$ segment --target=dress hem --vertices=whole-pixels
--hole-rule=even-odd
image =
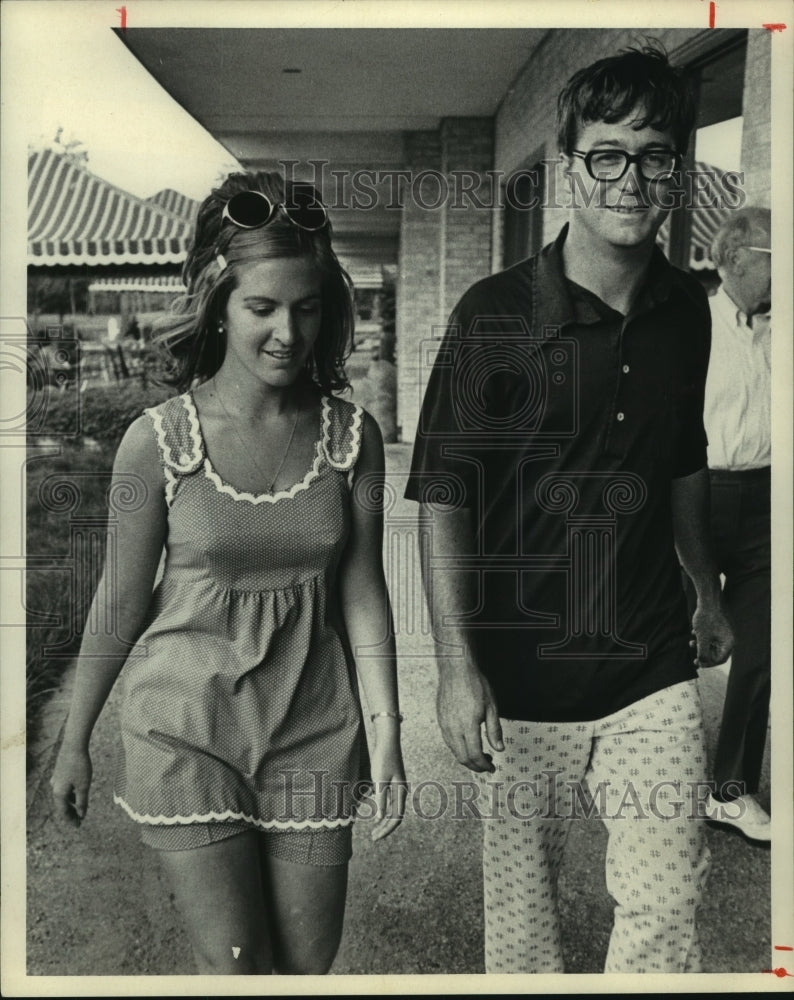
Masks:
[[[247,814],[230,810],[201,814],[195,813],[188,816],[173,816],[142,814],[135,811],[118,795],[114,794],[113,799],[133,820],[143,825],[154,826],[170,826],[204,824],[212,822],[242,821],[263,830],[283,830],[330,829],[346,827],[352,824],[355,817],[351,816],[332,819],[325,818],[318,820],[263,820]]]

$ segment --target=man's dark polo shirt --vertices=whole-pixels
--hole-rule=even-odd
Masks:
[[[468,632],[478,665],[491,682],[501,717],[543,721],[582,721],[604,717],[656,691],[695,676],[688,617],[674,545],[671,510],[671,481],[706,466],[706,438],[701,415],[710,343],[710,318],[706,296],[697,281],[671,266],[661,252],[655,249],[646,281],[630,315],[624,318],[593,294],[564,277],[561,257],[567,226],[555,241],[535,256],[473,285],[455,308],[432,370],[423,404],[406,496],[414,500],[457,504],[474,510],[479,554],[455,562],[478,577],[478,604],[468,619]]]

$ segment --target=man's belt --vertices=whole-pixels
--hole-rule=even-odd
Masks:
[[[771,474],[770,466],[756,468],[736,470],[728,469],[710,469],[709,474],[711,481],[715,483],[746,482],[770,482]]]

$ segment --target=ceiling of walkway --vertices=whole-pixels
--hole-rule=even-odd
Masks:
[[[182,106],[236,156],[249,160],[285,155],[290,148],[302,150],[306,137],[328,137],[336,154],[359,160],[356,149],[363,150],[365,160],[379,154],[383,162],[395,162],[401,131],[435,129],[444,116],[492,116],[518,73],[546,32],[535,29],[285,29],[143,28],[129,29],[120,37],[145,67]],[[352,132],[362,141],[341,139]],[[314,155],[331,157],[322,148]]]
[[[437,129],[442,118],[460,116],[493,116],[519,72],[547,32],[539,29],[390,29],[132,28],[116,33],[154,78],[247,169],[275,168],[283,159],[328,161],[333,169],[385,169],[403,164],[403,132]],[[330,212],[336,232],[343,240],[348,236],[371,260],[395,260],[401,213],[380,208],[366,212]]]

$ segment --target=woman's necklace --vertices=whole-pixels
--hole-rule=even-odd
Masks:
[[[262,477],[267,481],[264,471],[259,464],[255,456],[255,451],[245,441],[240,433],[234,420],[226,407],[216,381],[213,376],[213,385],[221,406],[246,454],[253,462]],[[272,494],[277,480],[282,470],[293,441],[301,412],[299,406],[296,410],[295,418],[287,444],[277,469],[264,492]]]

